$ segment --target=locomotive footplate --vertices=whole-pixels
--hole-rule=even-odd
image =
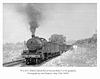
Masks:
[[[42,56],[39,54],[24,54],[23,57],[26,58],[40,58]]]

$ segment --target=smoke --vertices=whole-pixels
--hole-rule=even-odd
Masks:
[[[30,26],[30,30],[32,33],[33,36],[35,33],[36,28],[38,28],[39,24],[40,19],[41,21],[42,15],[42,5],[40,4],[36,4],[28,3],[26,4],[16,4],[17,12],[22,13],[20,14],[24,15],[25,18],[26,16],[27,21]]]

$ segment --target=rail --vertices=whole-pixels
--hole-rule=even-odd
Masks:
[[[20,60],[10,61],[12,62],[3,63],[4,68],[5,67],[9,67],[17,65],[21,63],[24,63],[25,61],[25,59],[18,59]]]

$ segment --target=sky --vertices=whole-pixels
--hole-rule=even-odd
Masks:
[[[61,34],[65,36],[66,36],[66,40],[75,40],[87,38],[91,37],[95,32],[96,34],[97,22],[97,5],[94,3],[55,3],[47,3],[49,4],[45,3],[47,4],[41,4],[42,6],[43,7],[41,12],[42,16],[40,23],[39,21],[39,26],[36,30],[35,35],[41,37],[42,37],[48,40],[52,34]],[[27,22],[26,17],[22,14],[16,11],[16,9],[15,4],[4,4],[3,7],[3,42],[14,42],[12,43],[27,41],[30,37],[31,39],[31,33],[29,28],[30,28],[28,23]]]

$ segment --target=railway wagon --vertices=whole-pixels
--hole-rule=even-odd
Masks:
[[[43,51],[45,58],[46,59],[50,58],[54,55],[55,51],[55,44],[51,42],[47,42],[43,47],[42,51]]]
[[[46,59],[54,57],[59,55],[63,53],[64,51],[64,46],[56,43],[48,42],[43,46],[42,52],[43,50],[44,56]]]
[[[60,51],[59,46],[60,48],[59,44],[55,43],[55,49],[54,47],[55,51],[55,54],[53,55],[57,56],[60,55]]]
[[[64,47],[61,43],[59,46],[59,51],[61,55],[64,51]]]
[[[65,48],[66,52],[67,51],[72,48],[74,47],[71,45],[66,45]]]

